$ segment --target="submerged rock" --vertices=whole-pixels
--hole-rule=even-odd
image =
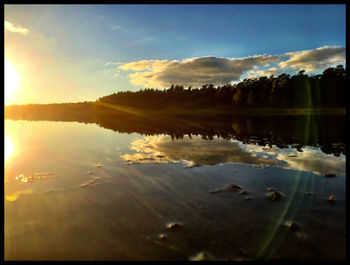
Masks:
[[[225,189],[226,190],[237,190],[237,189],[241,190],[244,189],[240,186],[236,184],[228,184]]]
[[[244,191],[242,187],[236,184],[229,184],[224,188],[219,189],[215,190],[209,192],[211,193],[215,193],[223,191],[232,191],[243,190],[240,192]],[[245,193],[239,193],[242,194],[247,194]]]
[[[103,166],[103,165],[99,163],[95,166],[98,168],[104,167]]]
[[[301,227],[299,224],[294,221],[287,221],[286,223],[285,221],[285,226],[291,231],[296,232],[294,231],[298,231],[302,228]]]
[[[173,230],[178,229],[182,227],[182,224],[180,223],[179,223],[174,222],[170,223],[166,225],[166,229],[171,230]]]
[[[336,176],[336,174],[328,173],[326,173],[325,176],[327,178],[332,178]]]
[[[328,201],[332,204],[333,204],[335,200],[335,196],[334,195],[330,195],[328,198]]]
[[[242,195],[247,195],[249,193],[245,190],[242,190],[238,193]]]
[[[276,190],[272,190],[268,193],[268,197],[273,201],[277,201],[283,198],[284,197],[281,192],[280,192]]]
[[[313,195],[313,192],[305,192],[305,195]]]
[[[83,188],[89,186],[95,186],[101,184],[97,181],[101,178],[99,177],[94,177],[93,179],[89,180],[86,182],[79,185],[77,186]]]
[[[251,200],[253,198],[250,196],[245,196],[245,200]]]
[[[204,251],[202,251],[191,257],[190,258],[191,261],[195,261],[210,260],[214,260],[215,258],[211,253]]]
[[[165,234],[159,234],[158,237],[159,240],[166,240],[168,236]]]

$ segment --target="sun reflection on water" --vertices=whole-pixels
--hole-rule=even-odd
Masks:
[[[8,136],[5,135],[5,141],[4,145],[5,149],[4,154],[4,158],[5,162],[8,161],[9,158],[13,155],[14,151],[14,146],[11,140]]]

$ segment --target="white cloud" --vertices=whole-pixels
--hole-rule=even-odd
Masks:
[[[312,50],[308,50],[293,52],[289,52],[284,54],[290,58],[290,59],[280,62],[279,65],[282,69],[303,70],[307,72],[312,72],[324,68],[343,63],[345,62],[345,47],[335,46],[325,46]]]
[[[29,31],[29,29],[19,26],[16,26],[11,23],[7,21],[3,22],[5,23],[5,30],[16,33],[18,33],[26,35]]]
[[[255,56],[240,58],[219,58],[211,56],[196,58],[190,58],[179,61],[175,60],[171,61],[165,60],[145,60],[129,63],[119,66],[120,69],[125,70],[130,70],[136,72],[129,74],[130,82],[136,85],[158,88],[168,87],[172,84],[180,84],[186,86],[199,86],[205,84],[212,84],[217,85],[229,83],[229,82],[239,80],[242,74],[257,65],[263,65],[269,62],[278,62],[281,56],[263,55],[255,55]]]
[[[105,66],[115,65],[116,66],[124,64],[121,62],[108,62],[104,64],[106,65]]]

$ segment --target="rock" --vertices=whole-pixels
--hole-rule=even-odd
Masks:
[[[215,190],[209,192],[211,193],[215,193],[223,191],[231,191],[242,190],[244,189],[240,186],[236,184],[229,184],[224,188],[219,189]],[[240,194],[244,194],[246,193],[242,193]]]
[[[166,228],[169,230],[173,230],[178,229],[182,227],[182,224],[174,222],[172,223],[170,223],[166,225]]]
[[[332,178],[336,176],[337,175],[330,173],[325,174],[325,177],[328,178]]]
[[[228,184],[225,189],[226,190],[235,190],[240,189],[241,191],[242,187],[236,184]]]
[[[329,202],[331,203],[335,202],[334,201],[335,196],[334,195],[330,195],[328,199]]]
[[[99,163],[95,166],[98,168],[104,167],[103,166],[103,165]]]
[[[245,196],[245,200],[251,200],[253,198],[250,196]]]
[[[167,235],[165,234],[159,234],[158,237],[158,239],[162,240],[166,240],[167,239]]]
[[[285,226],[291,231],[296,232],[294,231],[299,231],[301,228],[301,226],[297,223],[293,221],[287,221],[286,223],[285,221]]]
[[[249,193],[245,190],[241,190],[239,193],[239,194],[244,195],[248,194]]]
[[[212,254],[205,251],[203,251],[191,257],[190,258],[191,261],[195,261],[210,260],[214,260],[215,258]]]
[[[272,191],[270,191],[268,195],[271,200],[274,201],[280,200],[283,196],[281,192],[274,190]]]

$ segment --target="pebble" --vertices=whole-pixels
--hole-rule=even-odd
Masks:
[[[190,258],[191,261],[195,261],[210,260],[214,260],[215,258],[212,254],[205,251],[203,251],[191,257]]]
[[[167,239],[167,235],[165,234],[159,234],[158,239],[162,240],[166,240]]]
[[[331,173],[327,173],[326,175],[325,173],[325,177],[330,178],[337,176],[336,175]]]
[[[239,193],[239,194],[244,195],[248,194],[249,193],[245,190],[241,190]]]
[[[228,190],[233,190],[240,189],[241,191],[242,187],[236,184],[228,184],[225,189]]]
[[[175,223],[170,223],[166,225],[166,228],[170,230],[178,229],[178,228],[182,227],[182,224],[178,223],[173,222]]]
[[[271,190],[273,191],[270,191],[268,195],[271,200],[274,201],[280,200],[283,196],[281,192],[275,190]]]
[[[328,201],[332,203],[333,202],[334,202],[335,195],[334,197],[334,195],[330,195],[328,199]]]
[[[293,231],[297,231],[301,229],[301,226],[297,223],[294,221],[287,221],[285,224],[289,230],[295,232]]]

